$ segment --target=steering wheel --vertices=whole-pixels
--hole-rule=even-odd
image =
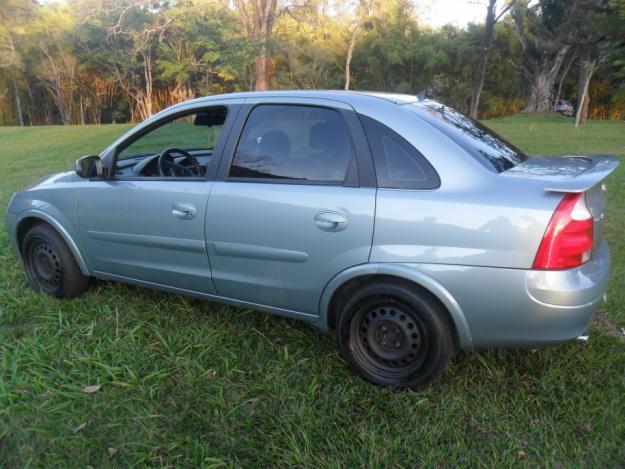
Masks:
[[[165,150],[159,155],[157,162],[158,170],[161,177],[197,177],[201,176],[201,166],[197,159],[187,151],[173,147]],[[183,161],[188,161],[190,165],[184,165],[175,161],[173,154],[179,154],[183,156]]]

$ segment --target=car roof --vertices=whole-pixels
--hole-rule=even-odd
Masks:
[[[183,102],[176,105],[169,109],[185,106],[191,104],[196,104],[226,99],[260,98],[267,97],[300,98],[311,98],[332,99],[341,101],[347,104],[354,105],[365,100],[369,101],[376,100],[382,100],[399,105],[418,101],[420,99],[415,95],[379,92],[361,91],[319,90],[276,90],[272,91],[261,91],[239,92],[206,96]]]

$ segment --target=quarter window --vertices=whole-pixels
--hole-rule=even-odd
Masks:
[[[345,180],[350,162],[353,157],[353,151],[347,128],[340,114],[336,111],[327,108],[308,106],[286,105],[260,105],[253,109],[248,118],[237,146],[229,174],[229,178],[241,178],[341,183]]]
[[[387,126],[374,119],[360,115],[374,159],[378,187],[409,189],[433,189],[440,186],[440,180],[437,173],[428,161],[406,140]]]

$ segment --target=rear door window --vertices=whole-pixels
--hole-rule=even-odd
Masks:
[[[374,160],[377,182],[379,187],[403,189],[412,189],[421,190],[434,189],[440,187],[440,180],[437,173],[428,161],[406,140],[390,128],[376,120],[361,114],[360,118],[364,128]]]
[[[354,155],[349,133],[341,115],[336,111],[328,108],[297,105],[259,105],[252,110],[242,131],[229,172],[229,178],[268,179],[278,182],[285,181],[319,182],[324,183],[343,183]]]

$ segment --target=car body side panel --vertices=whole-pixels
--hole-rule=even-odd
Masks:
[[[610,262],[610,256],[607,244],[604,240],[591,261],[575,269],[556,271],[540,271],[492,267],[434,264],[387,264],[381,263],[358,266],[341,273],[327,285],[321,300],[318,327],[328,329],[328,308],[333,294],[343,283],[351,279],[367,275],[390,275],[411,281],[427,289],[435,295],[448,310],[456,328],[460,347],[464,349],[478,347],[537,347],[570,340],[587,333],[594,314],[603,297],[607,285]]]
[[[512,187],[506,190],[484,186],[472,190],[454,191],[449,187],[433,191],[419,191],[379,189],[377,196],[376,225],[371,257],[371,262],[409,262],[520,268],[530,268],[553,211],[562,196],[539,191],[529,191]]]
[[[456,266],[429,264],[414,266],[444,286],[463,309],[470,328],[474,347],[537,347],[571,340],[588,332],[594,314],[603,299],[607,285],[610,262],[609,251],[605,240],[592,260],[575,269],[557,271],[539,271],[472,266]]]
[[[262,304],[206,293],[184,289],[165,284],[110,274],[100,273],[98,277],[106,280],[117,281],[129,284],[183,295],[200,299],[238,307],[267,313],[289,318],[301,320],[315,324],[318,316],[300,312],[295,310],[273,307]]]
[[[368,262],[373,229],[375,189],[308,185],[217,181],[211,191],[206,220],[206,236],[214,284],[219,295],[278,308],[295,309],[303,313],[316,315],[322,290],[329,279],[346,268]],[[349,223],[344,230],[335,232],[323,231],[315,225],[315,216],[325,210],[343,214]]]
[[[66,172],[46,178],[22,192],[16,193],[9,204],[6,223],[16,253],[21,256],[17,242],[17,230],[20,223],[28,218],[37,218],[54,226],[65,241],[74,255],[82,273],[86,275],[90,274],[90,268],[81,247],[78,231],[75,223],[74,210],[77,192],[80,184],[72,182],[72,173]]]
[[[7,229],[11,231],[10,238],[16,254],[21,257],[20,248],[17,243],[18,241],[16,237],[18,227],[21,222],[31,218],[36,218],[53,226],[67,244],[75,259],[82,274],[87,276],[91,274],[90,270],[75,240],[79,238],[75,234],[71,234],[66,227],[68,224],[64,225],[58,221],[58,217],[51,216],[48,212],[54,213],[55,209],[44,211],[33,209],[29,209],[22,212],[18,215],[11,214],[7,219]]]
[[[518,170],[500,174],[489,171],[452,140],[400,104],[415,97],[374,97],[356,93],[294,91],[217,96],[186,102],[168,109],[136,127],[101,153],[105,164],[113,159],[115,145],[166,116],[183,111],[214,105],[276,101],[325,105],[375,118],[403,136],[434,165],[442,181],[439,189],[428,191],[260,183],[153,181],[89,181],[68,172],[49,177],[12,197],[6,219],[11,241],[16,248],[16,227],[26,217],[38,217],[55,225],[74,253],[83,273],[189,295],[310,321],[327,330],[328,306],[334,292],[346,281],[367,274],[391,275],[410,280],[430,290],[450,312],[462,348],[497,346],[538,346],[568,340],[586,332],[605,291],[610,264],[609,251],[602,235],[605,198],[598,183],[608,166],[553,184],[551,173],[532,176]],[[556,271],[531,271],[534,256],[553,211],[565,192],[588,189],[587,202],[595,220],[595,244],[591,261],[575,269]],[[348,228],[340,232],[323,232],[314,226],[314,216],[325,209],[343,213],[349,220]],[[185,221],[171,218],[171,202],[193,202],[198,210],[192,226]],[[175,198],[163,194],[165,187],[174,187]],[[564,178],[560,167],[553,170]],[[561,167],[562,159],[551,163]]]
[[[86,181],[78,194],[77,205],[77,214],[80,237],[94,275],[109,274],[168,285],[187,290],[214,294],[204,236],[204,220],[209,192],[213,182],[204,180],[184,181],[162,181],[145,179],[139,180]],[[197,213],[193,219],[179,219],[173,213],[174,204],[180,203],[193,204]]]

